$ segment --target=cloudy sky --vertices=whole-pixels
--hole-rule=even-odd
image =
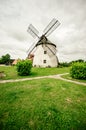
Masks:
[[[82,59],[86,60],[86,0],[0,0],[0,57],[8,52],[11,56],[11,58],[26,58],[28,49],[35,40],[27,33],[27,29],[30,23],[32,23],[39,31],[41,35],[43,33],[42,32],[49,22],[54,18],[58,19],[61,23],[59,27],[48,37],[48,39],[57,45],[57,50],[58,50],[57,54],[59,59],[59,61],[69,61],[78,59]]]

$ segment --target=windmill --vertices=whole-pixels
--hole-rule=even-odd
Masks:
[[[28,57],[33,58],[33,66],[38,67],[57,67],[58,65],[58,59],[56,55],[57,50],[56,49],[56,45],[49,41],[47,38],[60,24],[58,20],[54,18],[53,20],[52,18],[52,20],[44,30],[42,36],[37,35],[39,34],[39,33],[37,29],[31,24],[29,26],[27,31],[31,34],[33,38],[37,38],[36,37],[38,38],[38,42],[37,42],[33,44],[32,45],[29,49],[28,52]]]

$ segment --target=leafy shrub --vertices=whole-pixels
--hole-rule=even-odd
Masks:
[[[59,68],[65,67],[69,67],[73,64],[79,62],[80,63],[84,63],[85,61],[81,59],[79,59],[74,61],[68,62],[60,62],[58,65]]]
[[[70,70],[71,77],[77,79],[86,79],[86,62],[80,62],[82,63],[78,62],[73,64],[72,65],[72,66]]]
[[[71,65],[78,62],[80,63],[84,63],[85,61],[81,59],[77,59],[79,60],[71,61],[70,64]]]
[[[32,66],[32,61],[28,60],[21,60],[23,61],[19,61],[17,64],[17,69],[18,75],[23,76],[30,75],[31,70]]]
[[[70,63],[64,62],[60,63],[59,63],[58,67],[60,68],[65,67],[69,67],[70,65]]]

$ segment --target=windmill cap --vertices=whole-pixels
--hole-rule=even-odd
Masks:
[[[47,39],[45,35],[43,35],[39,38],[41,39],[37,42],[36,46],[43,44],[48,44],[52,45],[56,47],[56,45],[52,43],[52,42]]]

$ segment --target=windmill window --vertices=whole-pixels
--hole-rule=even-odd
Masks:
[[[47,54],[47,51],[44,51],[44,54]]]
[[[44,60],[43,63],[46,63],[46,60]]]

